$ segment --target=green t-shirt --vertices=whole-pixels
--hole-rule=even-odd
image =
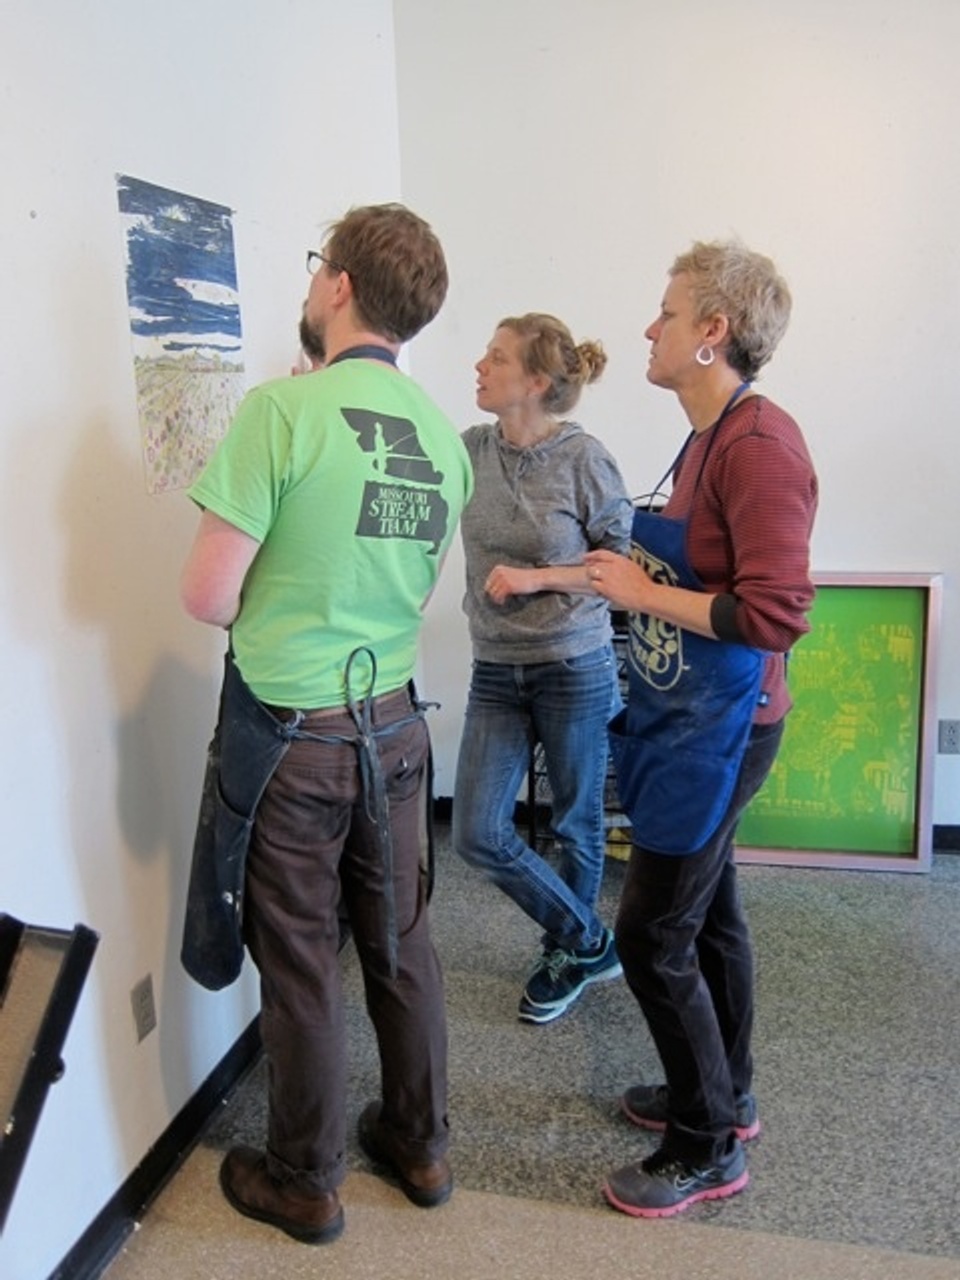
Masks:
[[[461,512],[472,491],[472,468],[457,431],[426,394],[410,379],[388,364],[349,358],[316,373],[272,381],[253,390],[243,399],[228,433],[188,493],[197,503],[262,543],[244,582],[240,612],[232,627],[233,648],[240,671],[258,697],[269,704],[307,709],[341,705],[346,701],[345,673],[348,657],[359,645],[371,648],[377,660],[376,694],[400,689],[412,676],[424,601],[432,589]],[[367,693],[368,665],[358,662],[356,697]]]

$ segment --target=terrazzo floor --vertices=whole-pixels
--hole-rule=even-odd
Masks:
[[[453,855],[443,825],[439,828],[433,932],[445,971],[450,1035],[451,1156],[458,1188],[448,1206],[428,1212],[413,1208],[395,1188],[374,1177],[352,1134],[343,1194],[348,1229],[337,1244],[314,1250],[232,1212],[219,1193],[215,1171],[224,1150],[235,1142],[263,1144],[265,1071],[261,1062],[239,1086],[105,1275],[110,1280],[315,1276],[335,1272],[339,1280],[377,1276],[520,1280],[541,1275],[769,1279],[960,1279],[960,855],[936,855],[929,875],[741,866],[740,880],[757,954],[756,1090],[764,1132],[749,1148],[750,1186],[738,1197],[693,1207],[670,1222],[637,1222],[606,1208],[599,1189],[605,1171],[653,1149],[656,1141],[621,1118],[617,1097],[629,1083],[658,1079],[658,1058],[623,980],[591,987],[568,1015],[545,1027],[518,1023],[516,1001],[538,944],[538,930],[506,898]],[[377,1094],[378,1069],[373,1035],[363,1011],[359,966],[350,947],[344,953],[351,1067],[350,1116]],[[624,865],[609,858],[602,898],[603,914],[613,920]]]

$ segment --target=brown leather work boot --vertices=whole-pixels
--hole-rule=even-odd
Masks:
[[[280,1183],[267,1172],[265,1155],[253,1148],[242,1146],[229,1150],[220,1167],[220,1184],[226,1199],[240,1213],[279,1228],[301,1242],[313,1244],[329,1243],[343,1232],[344,1216],[336,1191],[307,1191],[291,1182]]]
[[[453,1188],[453,1176],[447,1160],[443,1157],[428,1163],[413,1163],[399,1151],[396,1140],[390,1132],[380,1121],[381,1103],[372,1101],[362,1112],[358,1124],[358,1135],[361,1148],[376,1164],[384,1166],[396,1177],[403,1192],[413,1203],[423,1208],[437,1207],[449,1199]]]

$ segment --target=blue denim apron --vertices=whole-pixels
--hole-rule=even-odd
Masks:
[[[352,744],[357,750],[366,812],[375,825],[385,872],[382,922],[391,976],[396,972],[397,928],[393,888],[393,850],[388,801],[377,742],[422,717],[428,704],[419,701],[411,684],[411,714],[380,728],[372,727],[371,708],[377,661],[370,650],[362,646],[351,653],[345,673],[349,710],[357,730],[353,735],[321,734],[301,728],[306,713],[297,709],[280,720],[250,691],[227,648],[217,724],[209,747],[190,871],[180,961],[190,977],[209,990],[219,990],[237,980],[244,960],[243,915],[246,859],[259,801],[291,742],[296,739]],[[423,831],[426,847],[424,851],[428,898],[432,887],[432,758],[428,758],[423,790],[428,812]],[[353,692],[352,666],[361,654],[369,663],[368,687],[361,692],[362,702]]]
[[[716,830],[728,807],[760,697],[765,652],[748,646],[706,638],[645,613],[632,613],[628,620],[627,667],[629,694],[627,706],[610,722],[609,737],[621,803],[632,828],[632,843],[661,854],[687,854],[699,850]],[[643,509],[635,511],[631,535],[631,555],[656,583],[700,591],[705,589],[686,556],[689,515],[679,519]],[[722,423],[744,385],[729,402],[714,428],[693,489],[698,488],[706,460]]]

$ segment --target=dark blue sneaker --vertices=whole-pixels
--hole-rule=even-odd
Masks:
[[[600,945],[595,952],[569,951],[557,949],[545,951],[536,964],[520,1000],[518,1015],[520,1020],[538,1024],[547,1023],[561,1016],[576,1000],[587,986],[593,983],[613,979],[622,974],[622,967],[616,953],[613,932],[605,927]]]
[[[643,1128],[653,1131],[664,1131],[667,1125],[668,1091],[665,1085],[647,1085],[641,1084],[627,1088],[621,1099],[621,1108],[631,1122]],[[741,1142],[753,1141],[759,1134],[761,1128],[754,1096],[748,1093],[737,1099],[735,1107],[735,1120],[734,1133]]]
[[[657,1218],[672,1216],[699,1201],[725,1198],[740,1192],[749,1181],[744,1149],[739,1140],[734,1139],[729,1153],[712,1165],[697,1167],[680,1160],[661,1149],[640,1163],[627,1166],[611,1174],[603,1187],[604,1196],[613,1207],[634,1217]]]

